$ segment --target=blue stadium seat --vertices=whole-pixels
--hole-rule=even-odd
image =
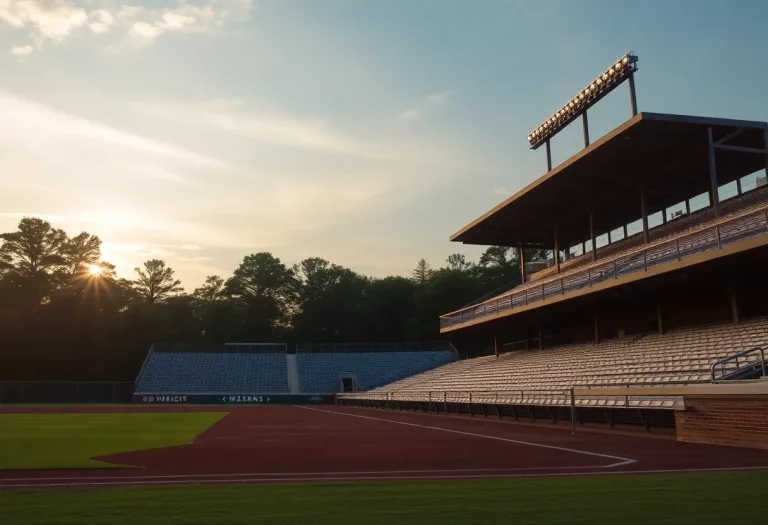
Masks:
[[[264,353],[242,352],[237,353],[217,352],[162,352],[151,353],[136,386],[136,392],[153,393],[288,393],[286,358],[285,353]]]
[[[341,374],[354,375],[362,389],[369,389],[444,365],[454,360],[451,351],[418,351],[400,352],[378,352],[298,353],[297,358],[302,391],[308,393],[335,393],[341,391]]]

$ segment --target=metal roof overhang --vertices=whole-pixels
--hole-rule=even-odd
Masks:
[[[708,191],[710,186],[708,129],[712,127],[714,142],[723,141],[725,145],[741,148],[764,149],[768,123],[701,117],[650,113],[640,113],[558,166],[452,236],[450,240],[467,244],[513,246],[521,244],[550,248],[554,246],[554,229],[557,225],[561,247],[589,238],[588,212],[593,209],[595,232],[599,235],[641,218],[640,187],[645,186],[647,209],[649,215],[683,200]],[[742,150],[717,149],[715,153],[718,183],[722,185],[766,167],[766,155]]]

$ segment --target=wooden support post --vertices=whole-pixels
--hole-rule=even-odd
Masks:
[[[739,312],[737,296],[735,289],[729,287],[728,291],[730,299],[731,308],[732,314],[732,319],[734,324],[739,324]]]
[[[599,321],[597,316],[596,315],[593,319],[595,341],[596,344],[599,344],[600,342]]]
[[[646,245],[649,241],[648,224],[647,208],[646,203],[646,195],[645,188],[641,187],[640,191],[641,203],[641,211],[643,231],[643,241]]]
[[[538,324],[538,344],[539,350],[543,350],[543,335],[542,326],[540,322]]]
[[[715,217],[720,217],[719,194],[719,190],[715,154],[715,148],[712,127],[707,128],[708,134],[708,158],[710,181],[710,199],[715,212]]]
[[[497,336],[494,336],[494,354],[497,359],[499,356],[499,347],[498,340]]]
[[[656,304],[657,324],[658,330],[658,332],[661,336],[664,333],[663,320],[661,304],[661,300],[658,300]]]
[[[592,260],[596,262],[597,256],[596,237],[594,227],[594,215],[592,210],[590,210],[589,215],[589,221],[590,235],[592,251]]]

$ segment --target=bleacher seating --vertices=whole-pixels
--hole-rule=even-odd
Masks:
[[[757,318],[737,324],[722,324],[676,330],[663,335],[653,334],[621,338],[602,342],[565,345],[551,348],[510,352],[497,358],[491,356],[455,362],[425,373],[404,379],[360,395],[361,397],[392,393],[402,400],[424,401],[428,392],[452,392],[466,397],[468,392],[480,393],[485,392],[508,393],[520,399],[536,400],[537,404],[568,404],[568,396],[563,393],[572,387],[645,385],[650,386],[710,382],[710,367],[715,360],[755,346],[766,346],[768,342],[768,318]],[[759,359],[754,356],[742,358],[746,361]]]
[[[685,234],[710,222],[715,220],[713,207],[707,207],[688,214],[684,214],[665,223],[649,229],[649,242],[653,243]],[[768,187],[755,189],[720,203],[721,213],[721,220],[755,209],[759,208],[768,202]],[[615,257],[625,254],[642,247],[643,241],[642,231],[628,237],[608,244],[597,249],[597,258]],[[572,257],[566,261],[561,262],[561,274],[566,271],[571,271],[584,268],[592,263],[592,256],[591,251],[578,256]],[[550,258],[551,267],[529,276],[531,282],[555,275],[556,268]]]
[[[449,363],[453,360],[453,353],[449,351],[418,351],[348,352],[298,352],[297,358],[302,391],[308,393],[335,393],[341,391],[341,375],[346,374],[355,378],[362,389],[369,389]]]
[[[751,236],[768,233],[768,191],[760,189],[731,200],[719,219],[712,219],[707,222],[689,221],[682,223],[687,226],[646,244],[637,245],[635,237],[627,239],[628,244],[616,243],[621,249],[594,261],[589,257],[582,256],[579,263],[563,268],[560,274],[554,274],[522,284],[497,296],[441,317],[441,326],[449,326],[470,318],[494,313],[540,300],[545,297],[564,293],[624,274],[642,270],[680,257],[684,257],[716,247],[721,242],[725,244]],[[721,225],[721,238],[718,242],[715,224]],[[679,255],[676,248],[678,243],[680,248]],[[617,263],[615,267],[611,263],[614,259]]]
[[[158,352],[152,351],[149,355],[136,386],[136,393],[288,393],[286,358],[285,353],[254,352]]]

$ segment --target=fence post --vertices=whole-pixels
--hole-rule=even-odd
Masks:
[[[570,392],[571,417],[571,427],[572,425],[571,434],[575,436],[576,430],[576,414],[575,395],[575,391],[574,387],[571,387]]]

